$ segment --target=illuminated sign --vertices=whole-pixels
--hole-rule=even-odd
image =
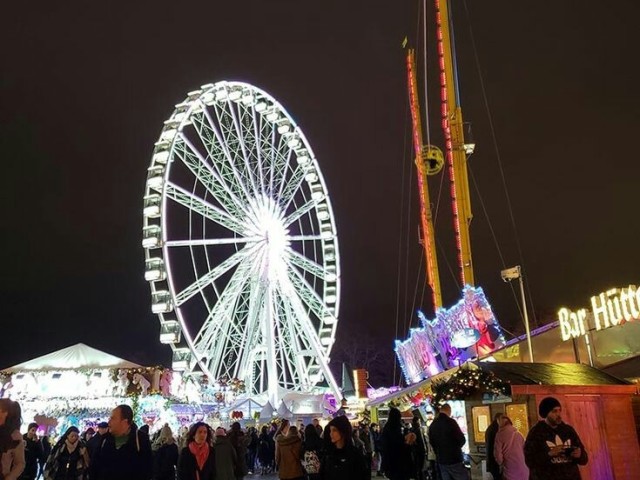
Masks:
[[[561,330],[562,340],[567,340],[584,336],[590,330],[589,319],[593,320],[593,328],[597,331],[623,324],[630,321],[640,319],[640,290],[633,286],[627,288],[612,289],[591,297],[591,311],[584,309],[574,311],[564,308],[559,310],[558,317]]]
[[[441,308],[437,310],[435,319],[430,320],[419,310],[418,316],[422,324],[421,328],[412,328],[409,338],[404,341],[396,340],[395,350],[401,367],[408,384],[412,384],[460,364],[470,358],[487,355],[503,346],[505,342],[499,325],[481,288],[468,286],[463,289],[462,299],[455,305],[448,309]]]

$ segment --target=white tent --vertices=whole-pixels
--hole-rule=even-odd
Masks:
[[[274,411],[275,411],[272,405],[268,400],[267,402],[263,407],[260,413],[260,417],[258,417],[262,420],[267,420],[265,419],[271,420],[273,416]]]
[[[293,418],[293,414],[291,411],[287,406],[283,400],[281,403],[280,407],[278,409],[277,413],[279,418],[289,419]]]
[[[132,362],[128,361],[88,346],[82,343],[78,344],[53,352],[5,369],[1,372],[8,373],[34,371],[61,370],[103,368],[141,368],[141,366]]]

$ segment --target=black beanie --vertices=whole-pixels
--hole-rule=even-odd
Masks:
[[[560,407],[561,405],[557,399],[553,397],[545,397],[540,403],[538,408],[539,414],[541,418],[546,418],[549,413],[556,407]]]
[[[346,442],[350,441],[352,433],[352,427],[350,422],[346,416],[342,415],[335,418],[329,422],[329,426],[333,426],[339,431],[343,438]]]

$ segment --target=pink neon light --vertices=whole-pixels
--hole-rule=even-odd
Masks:
[[[417,164],[418,173],[419,195],[424,244],[427,253],[428,279],[428,283],[431,288],[434,308],[437,306],[436,296],[434,267],[432,264],[433,257],[432,252],[433,247],[430,242],[430,238],[428,234],[427,217],[427,212],[423,194],[425,186],[423,180],[421,168]],[[422,150],[422,146],[421,133],[418,128],[419,122],[419,116],[417,102],[414,92],[415,79],[412,67],[411,57],[407,55],[408,88],[410,97],[410,108],[412,117],[414,149],[418,158]]]

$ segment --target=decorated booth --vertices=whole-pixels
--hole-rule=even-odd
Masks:
[[[581,364],[467,362],[460,367],[454,368],[387,396],[370,401],[368,406],[372,411],[372,420],[379,421],[390,406],[422,416],[429,422],[438,406],[449,402],[453,408],[453,416],[459,423],[467,439],[465,450],[469,455],[473,480],[483,478],[483,461],[486,456],[485,432],[495,413],[502,412],[510,416],[516,428],[526,437],[529,430],[538,420],[538,404],[545,396],[554,396],[562,403],[564,420],[577,430],[589,454],[589,464],[581,469],[583,479],[635,479],[640,469],[640,450],[636,436],[632,400],[637,394],[637,386],[609,375],[597,369]]]

